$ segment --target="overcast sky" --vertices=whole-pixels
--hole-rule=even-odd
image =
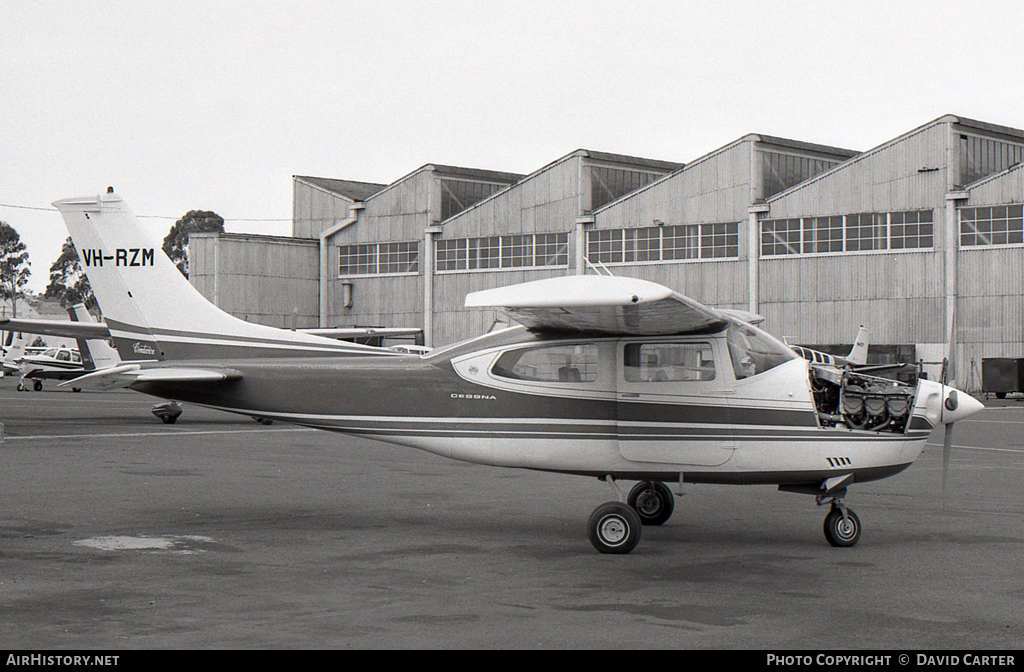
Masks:
[[[0,218],[18,229],[32,256],[30,290],[41,292],[68,231],[49,203],[60,198],[100,193],[112,184],[160,238],[188,209],[212,209],[227,220],[227,230],[290,235],[293,174],[389,183],[429,162],[527,174],[579,148],[686,163],[748,133],[761,133],[863,151],[948,113],[1024,129],[1024,7],[1017,1],[768,2],[595,0],[405,0],[89,1],[0,0]]]

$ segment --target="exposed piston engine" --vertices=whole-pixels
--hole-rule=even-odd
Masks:
[[[836,426],[843,424],[853,429],[904,433],[908,422],[917,387],[894,381],[826,367],[813,366],[811,370],[812,389],[819,417],[823,425]]]

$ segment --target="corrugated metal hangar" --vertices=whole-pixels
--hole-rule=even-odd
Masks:
[[[859,325],[867,325],[876,361],[942,362],[954,330],[953,373],[961,386],[979,390],[982,358],[1024,356],[1024,131],[947,114],[864,153],[751,133],[685,165],[579,149],[527,175],[428,164],[388,185],[294,176],[293,238],[234,234],[196,234],[190,242],[191,280],[205,296],[235,315],[276,327],[361,326],[422,327],[425,345],[441,345],[484,332],[502,315],[462,308],[467,292],[558,275],[601,272],[653,280],[711,306],[746,309],[766,316],[766,329],[793,342],[838,351],[853,341]]]

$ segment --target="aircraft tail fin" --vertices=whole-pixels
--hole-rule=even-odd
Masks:
[[[3,364],[17,369],[18,362],[24,355],[26,346],[26,342],[23,337],[19,336],[12,340],[5,352],[3,359]]]
[[[849,354],[846,358],[851,364],[860,366],[867,364],[868,338],[868,331],[862,324],[859,328],[855,343]]]
[[[227,313],[212,304],[195,289],[142,227],[122,198],[109,189],[105,194],[90,197],[62,199],[53,204],[62,214],[120,357],[125,361],[227,358],[305,356],[386,353],[380,349],[246,322]]]
[[[3,352],[2,359],[0,359],[0,377],[8,375],[14,374],[20,371],[20,361],[24,355],[26,345],[23,338],[19,333],[18,337],[9,342],[7,347]],[[13,331],[8,333],[13,335]]]
[[[108,368],[120,363],[120,358],[116,350],[109,345],[104,340],[77,338],[76,341],[85,371]],[[92,317],[83,304],[76,304],[68,311],[72,321],[81,322],[92,322]]]

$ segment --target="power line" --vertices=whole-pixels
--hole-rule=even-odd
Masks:
[[[225,221],[244,222],[291,222],[292,218],[224,218]],[[59,212],[54,208],[40,207],[0,203],[0,207],[40,211]],[[135,215],[140,218],[148,218],[172,220],[175,221],[181,219],[181,217],[173,216],[149,215]]]

